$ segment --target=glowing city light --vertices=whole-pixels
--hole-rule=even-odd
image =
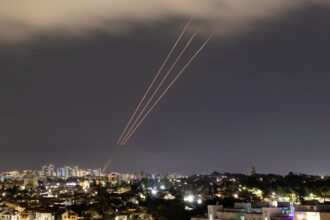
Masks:
[[[151,191],[152,195],[155,195],[159,192],[157,190],[153,189]]]
[[[194,202],[194,196],[193,195],[189,195],[185,197],[184,196],[184,201],[187,202],[191,203]]]

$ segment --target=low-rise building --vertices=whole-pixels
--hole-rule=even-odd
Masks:
[[[207,216],[203,217],[196,217],[190,219],[192,220],[330,220],[330,212],[304,211],[295,211],[292,203],[284,203],[277,207],[269,207],[253,208],[250,203],[236,203],[234,207],[229,209],[225,208],[221,205],[208,205],[208,211]],[[326,209],[324,206],[321,208]]]
[[[71,210],[65,210],[61,212],[59,216],[59,220],[78,220],[79,216],[77,213]]]
[[[20,220],[20,216],[18,212],[13,211],[9,210],[5,211],[4,211],[0,213],[0,220]]]
[[[55,220],[55,216],[51,213],[36,212],[35,215],[35,220]]]

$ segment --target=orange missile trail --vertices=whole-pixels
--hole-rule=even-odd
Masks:
[[[107,170],[111,162],[111,159],[109,159],[105,165],[103,167],[101,171],[103,173]]]
[[[198,32],[194,32],[182,50],[179,54],[176,59],[171,66],[165,75],[162,80],[154,91],[153,93],[147,102],[144,107],[140,112],[138,116],[130,127],[130,128],[126,134],[124,135],[122,140],[119,144],[123,144],[123,142],[132,130],[141,117],[145,112],[147,108],[150,104],[159,90],[169,75],[172,71],[174,67],[180,59],[195,37],[197,33]]]
[[[197,56],[207,44],[210,41],[214,34],[214,32],[213,32],[202,45],[195,53],[191,58],[180,71],[168,86],[158,98],[151,107],[142,118],[139,122],[129,134],[123,141],[123,145],[125,145],[129,139],[134,133],[136,130],[142,123],[145,119],[150,113],[162,98],[170,88],[177,80]]]
[[[129,121],[125,127],[124,130],[118,140],[117,143],[118,144],[121,142],[123,137],[131,123],[133,119],[136,115],[146,97],[156,81],[172,54],[175,49],[180,41],[182,37],[186,31],[192,20],[192,17],[187,23],[174,44],[171,49],[157,73],[151,83],[143,96],[134,112]]]

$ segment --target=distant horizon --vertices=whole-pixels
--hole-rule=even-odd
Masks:
[[[200,175],[211,175],[216,172],[220,174],[227,174],[225,173],[250,176],[251,174],[247,172],[237,172],[223,171],[201,172],[184,173],[172,171],[166,172],[149,172],[144,170],[138,171],[125,171],[111,170],[111,169],[105,173],[112,173],[110,172],[125,174],[130,174],[141,173],[143,172],[149,174],[158,174],[162,175],[171,174],[176,174],[185,176]],[[46,163],[36,168],[15,168],[1,169],[0,167],[0,172],[7,171],[23,171],[27,170],[36,171],[40,171],[42,167],[42,166],[49,165],[54,165],[55,168],[60,167],[68,166],[70,167],[77,166],[82,169],[102,169],[102,167],[98,167],[96,166],[90,167],[82,166],[78,164],[68,164],[58,165],[55,163]],[[289,171],[286,173],[274,173],[270,172],[268,173],[263,172],[261,173],[256,170],[256,175],[274,175],[285,176],[292,172],[295,175],[303,175],[314,176],[325,177],[330,176],[330,174],[314,174],[296,171]]]

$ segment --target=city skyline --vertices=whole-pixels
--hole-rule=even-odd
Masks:
[[[21,172],[15,171],[0,171],[0,200],[2,205],[0,209],[0,218],[5,219],[26,220],[24,219],[45,220],[55,219],[70,220],[86,219],[133,220],[137,219],[146,220],[166,219],[191,220],[238,219],[253,218],[258,220],[269,219],[292,220],[296,219],[315,220],[328,220],[330,216],[330,207],[329,186],[330,176],[320,176],[290,173],[286,175],[258,174],[253,167],[249,175],[227,173],[197,174],[186,176],[173,173],[162,175],[154,175],[143,172],[134,174],[90,172],[80,171],[77,166],[72,168],[64,167],[70,173],[54,175],[54,164],[44,165],[40,171],[25,170]]]
[[[152,173],[178,172],[184,174],[222,172],[247,173],[252,165],[261,173],[286,174],[291,171],[301,173],[329,175],[330,136],[329,68],[330,48],[329,7],[322,4],[301,4],[296,1],[290,6],[281,1],[275,13],[264,15],[260,10],[271,11],[274,5],[253,11],[243,8],[246,13],[239,19],[247,19],[246,23],[237,22],[234,9],[227,18],[233,18],[233,28],[243,30],[231,31],[230,21],[217,24],[218,17],[214,20],[208,18],[205,12],[195,14],[195,7],[179,12],[166,9],[163,15],[154,14],[147,18],[135,14],[129,24],[119,19],[119,24],[109,23],[115,26],[122,25],[123,31],[102,28],[98,29],[100,21],[87,22],[72,31],[67,30],[78,23],[78,16],[66,27],[62,21],[49,21],[49,26],[33,26],[33,16],[23,23],[24,18],[17,15],[19,10],[6,18],[24,26],[21,33],[5,22],[0,22],[0,29],[9,31],[0,33],[0,169],[34,169],[51,161],[57,164],[80,164],[84,167],[102,167],[110,158],[112,169],[127,172],[146,171]],[[122,130],[148,85],[189,16],[208,24],[204,34],[217,27],[218,35],[211,40],[206,48],[159,104],[126,146],[118,146],[116,142]],[[198,46],[207,36],[201,35],[193,46]],[[226,26],[225,33],[219,31],[222,25]],[[67,11],[63,19],[70,19]],[[9,33],[15,36],[8,40]],[[2,9],[10,6],[3,5]]]

